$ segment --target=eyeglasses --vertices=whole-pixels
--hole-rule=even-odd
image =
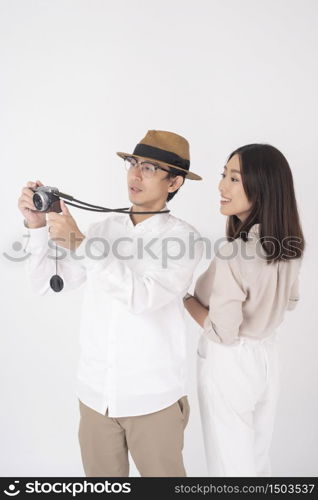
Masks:
[[[155,174],[155,172],[159,169],[169,173],[169,169],[165,169],[158,165],[150,162],[149,161],[145,161],[139,162],[136,158],[128,156],[123,159],[125,160],[124,161],[125,167],[127,171],[131,171],[138,167],[139,166],[143,177],[148,178],[152,178]]]

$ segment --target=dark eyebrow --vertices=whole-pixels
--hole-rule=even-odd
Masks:
[[[230,172],[235,172],[240,174],[242,173],[238,170],[234,169],[229,169],[232,171]],[[227,166],[223,166],[225,167],[223,168],[227,170]]]

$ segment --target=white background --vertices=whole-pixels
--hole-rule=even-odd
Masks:
[[[228,154],[236,147],[252,142],[268,142],[281,149],[289,161],[293,172],[299,208],[308,245],[301,280],[301,301],[296,311],[288,313],[280,330],[280,346],[283,363],[282,387],[271,454],[274,476],[317,476],[318,463],[317,420],[317,287],[316,283],[317,213],[317,40],[318,2],[314,0],[136,0],[0,0],[0,38],[1,214],[1,358],[1,457],[0,472],[2,476],[83,476],[77,434],[79,414],[75,390],[79,319],[83,288],[68,294],[34,295],[25,275],[23,262],[13,262],[4,253],[17,260],[23,253],[12,247],[14,241],[24,245],[26,233],[16,202],[27,180],[39,180],[85,201],[112,207],[128,205],[125,175],[116,151],[130,152],[149,129],[170,130],[185,136],[191,143],[191,169],[204,177],[203,182],[187,181],[170,205],[173,213],[194,225],[205,235],[216,238],[224,235],[225,219],[219,212],[218,181]],[[184,456],[188,476],[204,476],[206,472],[195,383],[196,345],[200,329],[188,317],[191,420],[186,430]],[[104,216],[72,208],[72,212],[82,229]],[[195,276],[208,266],[203,260]]]

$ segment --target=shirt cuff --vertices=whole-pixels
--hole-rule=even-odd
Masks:
[[[222,336],[217,332],[216,325],[213,323],[208,315],[205,319],[204,322],[204,334],[211,340],[217,343],[221,343],[225,345],[229,345],[236,344],[239,342],[239,337],[233,333],[228,333],[222,332]]]
[[[48,229],[47,225],[39,228],[28,228],[28,236],[26,245],[24,249],[25,252],[26,250],[30,251],[34,251],[38,249],[42,249],[47,246],[48,242]]]
[[[218,343],[222,343],[222,342],[221,338],[217,335],[213,327],[213,325],[210,319],[209,315],[208,314],[204,321],[203,326],[204,330],[204,334],[211,340]]]
[[[295,309],[299,301],[299,298],[291,298],[288,300],[287,309],[288,310],[290,310],[288,311]]]

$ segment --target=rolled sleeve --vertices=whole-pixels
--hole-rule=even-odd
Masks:
[[[300,299],[299,294],[299,277],[297,277],[292,286],[290,294],[288,301],[287,308],[288,311],[295,309]]]
[[[231,344],[236,342],[238,338],[240,326],[243,321],[242,303],[246,300],[247,293],[244,289],[238,265],[235,259],[229,259],[218,254],[211,263],[213,276],[212,289],[209,302],[209,313],[205,321],[204,326],[206,335],[214,341],[226,344]]]

